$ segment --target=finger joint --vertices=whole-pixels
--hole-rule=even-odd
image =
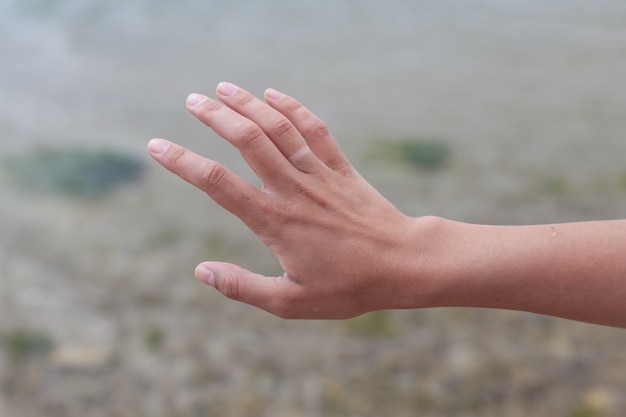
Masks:
[[[309,136],[319,138],[323,138],[329,136],[330,132],[328,128],[325,123],[324,123],[319,119],[315,118],[315,119],[311,121],[309,125],[305,129],[305,136]]]
[[[240,146],[247,146],[251,145],[261,139],[264,135],[263,131],[256,125],[247,125],[243,127],[238,136],[238,141]]]
[[[226,274],[223,279],[220,286],[219,290],[229,299],[238,300],[240,299],[240,295],[239,280],[234,275]]]
[[[275,122],[269,129],[270,135],[280,137],[284,135],[293,129],[293,126],[289,120],[282,117],[281,119]]]
[[[226,169],[222,165],[212,162],[206,162],[206,166],[202,171],[202,180],[201,180],[205,190],[213,189],[222,184],[224,180],[226,173]]]

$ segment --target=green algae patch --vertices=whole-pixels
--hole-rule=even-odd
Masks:
[[[9,176],[22,188],[41,193],[79,198],[94,198],[100,196],[125,183],[137,180],[144,170],[144,165],[139,159],[113,150],[94,150],[78,148],[38,148],[27,154],[6,158],[5,163]]]
[[[144,342],[147,347],[151,350],[155,350],[160,348],[164,343],[166,336],[165,331],[160,327],[155,326],[151,326],[144,330]]]
[[[391,140],[382,140],[375,142],[368,153],[372,158],[402,163],[402,164],[421,171],[428,171],[432,172],[441,170],[448,164],[452,154],[450,146],[445,141],[414,138],[413,139]]]
[[[39,356],[45,354],[53,348],[53,340],[45,333],[31,329],[19,328],[11,331],[4,335],[2,338],[6,349],[10,354],[22,357],[26,357]]]

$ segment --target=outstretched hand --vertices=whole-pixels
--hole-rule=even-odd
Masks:
[[[407,259],[416,258],[420,251],[412,237],[420,221],[402,214],[363,179],[344,156],[323,122],[296,100],[272,89],[265,91],[265,103],[231,83],[220,83],[216,91],[221,102],[194,93],[187,98],[187,107],[191,113],[238,149],[244,159],[262,181],[263,186],[259,189],[215,161],[202,157],[180,146],[162,139],[153,139],[149,144],[150,154],[164,167],[205,192],[216,202],[239,218],[273,251],[285,273],[280,277],[266,277],[228,263],[204,262],[195,269],[196,277],[233,299],[249,303],[284,318],[347,318],[377,309],[415,306],[414,297],[403,297],[403,288],[415,286],[415,277],[405,276],[404,271],[416,270],[407,265]]]
[[[196,93],[188,96],[187,107],[199,119],[238,149],[245,160],[263,182],[260,190],[220,164],[163,139],[154,139],[148,144],[151,155],[166,168],[207,193],[213,200],[238,217],[273,251],[284,271],[282,276],[266,277],[227,263],[205,262],[196,267],[196,277],[233,299],[248,303],[285,318],[347,318],[378,309],[459,306],[499,308],[527,311],[626,328],[626,314],[623,301],[626,296],[626,220],[519,226],[472,225],[436,217],[411,218],[401,213],[365,181],[348,162],[324,124],[313,114],[294,99],[269,88],[265,93],[265,103],[230,83],[221,83],[216,90],[221,103]]]

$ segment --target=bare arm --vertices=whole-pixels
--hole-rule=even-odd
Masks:
[[[594,323],[626,328],[626,220],[529,226],[485,226],[464,224],[442,220],[429,258],[433,259],[433,275],[449,284],[442,292],[447,300],[444,305],[488,307],[519,310],[545,314]]]
[[[189,96],[187,106],[194,115],[239,149],[242,156],[264,183],[260,190],[214,161],[204,158],[170,142],[159,139],[149,142],[150,153],[163,166],[204,191],[219,204],[240,218],[276,255],[285,273],[278,277],[265,277],[227,263],[205,262],[197,267],[196,276],[230,298],[251,304],[285,318],[347,318],[377,309],[447,306],[472,306],[523,310],[626,328],[626,221],[602,222],[519,227],[470,225],[433,217],[410,218],[401,213],[366,182],[351,166],[322,122],[294,99],[272,90],[265,91],[266,104],[231,84],[221,83],[216,93],[222,103],[197,94]]]

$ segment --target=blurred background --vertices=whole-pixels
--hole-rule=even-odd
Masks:
[[[620,0],[501,0],[293,1],[137,0],[128,1],[0,0],[0,416],[182,416],[539,416],[596,417],[626,415],[626,332],[517,312],[458,309],[377,312],[347,321],[284,321],[247,306],[228,301],[193,278],[194,265],[206,259],[230,261],[269,275],[280,273],[270,252],[241,224],[198,192],[147,158],[144,146],[151,137],[165,137],[221,162],[256,184],[256,180],[232,148],[185,112],[184,99],[191,91],[212,95],[218,82],[228,79],[258,95],[271,86],[296,97],[326,121],[350,159],[370,182],[408,215],[432,214],[469,222],[520,224],[623,218],[626,210],[626,3]]]

